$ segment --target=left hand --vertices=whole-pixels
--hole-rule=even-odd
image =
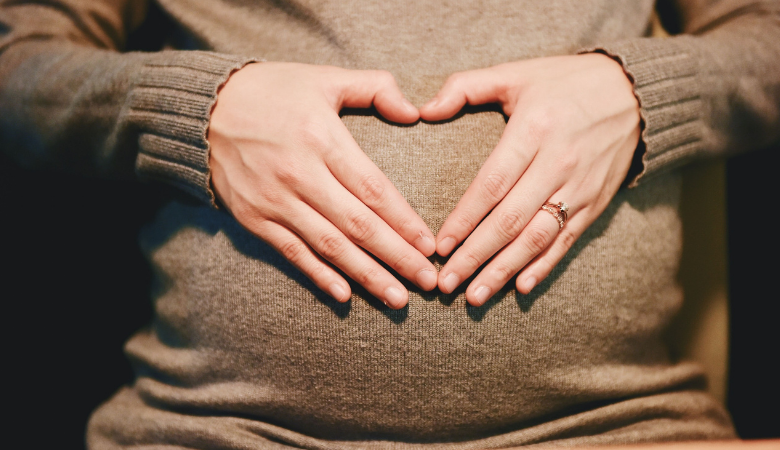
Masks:
[[[526,294],[548,275],[579,237],[604,211],[626,177],[640,136],[639,106],[630,81],[617,62],[602,53],[542,58],[503,64],[489,68],[456,73],[450,77],[435,98],[420,109],[421,118],[432,122],[453,117],[466,104],[499,103],[509,119],[502,138],[442,227],[436,239],[437,252],[444,257],[465,240],[439,273],[438,286],[444,293],[450,293],[489,259],[493,258],[466,289],[467,302],[475,306],[482,305],[522,269],[516,280],[517,290]],[[562,230],[553,214],[539,209],[546,202],[562,202],[569,204],[568,220]]]

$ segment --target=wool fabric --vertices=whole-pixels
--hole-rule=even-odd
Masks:
[[[161,192],[161,206],[155,219],[145,227],[139,241],[155,273],[153,323],[130,339],[125,348],[138,377],[98,409],[89,422],[87,441],[89,449],[410,448],[495,448],[531,444],[564,446],[735,437],[727,412],[703,390],[705,380],[699,365],[670,360],[661,336],[683,300],[676,278],[681,249],[680,176],[674,169],[701,158],[758,147],[777,138],[780,125],[780,8],[777,1],[676,1],[680,34],[666,39],[648,37],[655,2],[599,0],[435,0],[158,0],[55,0],[44,2],[3,2],[0,11],[0,146],[22,163],[106,176],[162,181],[176,189]],[[640,102],[643,127],[637,170],[551,274],[529,296],[516,293],[511,283],[478,309],[467,305],[461,288],[451,295],[410,289],[409,307],[390,311],[353,282],[353,300],[343,305],[329,298],[271,248],[241,227],[224,209],[215,208],[210,184],[208,122],[219,89],[236,69],[261,59],[391,71],[406,96],[418,106],[433,96],[451,73],[525,59],[590,51],[604,52],[622,64]],[[494,107],[467,108],[450,121],[400,126],[384,121],[371,111],[346,111],[341,118],[360,146],[388,177],[436,234],[503,133],[506,118]],[[134,51],[142,40],[156,51]]]

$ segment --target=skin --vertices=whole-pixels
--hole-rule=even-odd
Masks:
[[[426,257],[435,253],[434,235],[389,180],[358,146],[338,116],[341,107],[366,108],[372,105],[388,120],[400,123],[413,123],[419,119],[418,109],[405,100],[390,73],[379,71],[356,71],[332,67],[287,63],[250,64],[233,74],[222,89],[212,113],[208,137],[211,146],[210,159],[213,186],[219,200],[244,227],[272,246],[323,290],[340,302],[349,301],[351,293],[348,282],[325,261],[330,262],[390,307],[397,309],[408,304],[408,290],[367,253],[374,255],[423,290],[432,290],[437,284],[436,270]]]
[[[438,287],[448,294],[490,259],[466,290],[467,301],[474,306],[481,305],[522,270],[516,281],[516,288],[525,295],[547,276],[581,235],[604,211],[627,175],[640,135],[639,104],[632,90],[632,84],[617,62],[600,53],[535,59],[453,74],[434,98],[419,110],[423,119],[433,121],[450,118],[466,104],[499,103],[509,120],[500,141],[442,227],[437,237],[437,253],[448,256],[458,244],[462,243],[439,273]],[[561,231],[555,217],[539,208],[547,201],[554,203],[564,201],[570,206],[567,223]]]
[[[582,233],[602,214],[627,175],[640,134],[639,105],[621,65],[604,55],[590,54],[526,60],[452,75],[434,99],[418,110],[404,98],[390,73],[288,63],[251,64],[233,74],[219,94],[209,128],[211,178],[218,199],[243,226],[276,249],[324,291],[343,303],[351,298],[349,283],[324,261],[328,261],[394,310],[408,303],[408,290],[367,253],[374,255],[423,290],[438,288],[447,294],[484,265],[466,291],[467,302],[479,307],[517,274],[516,287],[526,294],[548,275]],[[407,124],[421,119],[435,121],[451,118],[466,104],[475,105],[498,102],[509,119],[501,140],[435,237],[387,178],[360,149],[337,115],[342,107],[366,108],[372,105],[389,121]],[[546,201],[569,203],[568,221],[561,231],[554,216],[539,209]],[[438,275],[426,257],[436,252],[445,257],[461,244]]]

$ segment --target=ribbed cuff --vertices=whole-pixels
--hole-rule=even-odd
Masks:
[[[621,64],[634,85],[634,93],[639,101],[642,124],[641,141],[635,158],[636,166],[630,170],[626,182],[629,187],[637,186],[640,180],[644,181],[682,165],[695,156],[702,148],[705,126],[702,115],[704,107],[700,93],[701,87],[697,79],[698,72],[696,59],[674,42],[674,38],[640,38],[586,49],[578,53],[599,52],[611,57]]]
[[[251,58],[197,51],[171,51],[152,55],[145,63],[142,71],[130,94],[129,101],[128,120],[137,127],[139,150],[136,162],[136,172],[141,179],[162,181],[175,186],[214,206],[215,197],[210,185],[209,144],[206,138],[212,109],[216,101],[218,90],[227,80],[231,73],[256,60]]]

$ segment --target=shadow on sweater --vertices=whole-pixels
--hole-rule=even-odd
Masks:
[[[229,239],[236,250],[248,257],[272,266],[310,292],[315,298],[326,306],[339,318],[346,319],[351,312],[351,302],[339,303],[322,291],[302,273],[267,244],[238,224],[225,209],[214,209],[178,192],[172,191],[170,201],[162,209],[154,223],[154,228],[149,227],[142,233],[141,246],[147,258],[151,261],[151,254],[180,231],[189,228],[199,229],[213,236],[221,232]],[[651,198],[643,193],[644,189],[640,188],[621,189],[599,218],[588,228],[546,279],[542,280],[530,294],[525,295],[515,292],[515,300],[519,308],[526,313],[530,311],[537,299],[546,294],[550,288],[565,271],[569,265],[591,241],[602,236],[621,206],[628,202],[630,208],[641,211],[661,205],[674,205],[677,198]],[[385,264],[377,261],[398,278],[407,289],[420,295],[424,301],[437,301],[446,306],[451,306],[459,296],[463,294],[474,276],[470,277],[451,294],[444,294],[437,289],[430,292],[423,292],[407,280],[402,278]],[[390,309],[360,286],[336,269],[345,279],[349,280],[352,290],[391,321],[397,324],[403,323],[408,317],[408,306],[399,310]],[[465,306],[467,315],[476,322],[482,321],[491,309],[503,299],[509,291],[515,289],[515,277],[481,307]],[[161,272],[156,270],[158,284],[154,297],[159,298],[171,284],[160,278]],[[434,255],[428,259],[440,267],[446,263],[448,258]]]
[[[335,315],[342,319],[348,318],[351,308],[351,302],[339,303],[324,292],[274,249],[242,226],[223,208],[215,209],[188,196],[171,190],[168,200],[151,224],[144,227],[140,237],[140,245],[145,256],[152,266],[155,277],[152,298],[159,298],[172,286],[170,281],[165,279],[163,272],[154,266],[152,256],[154,252],[179,233],[187,229],[200,230],[212,236],[222,233],[227,237],[238,252],[252,259],[257,260],[274,267],[286,276],[311,292],[314,297],[332,310]],[[384,307],[378,300],[374,299],[377,305]]]

